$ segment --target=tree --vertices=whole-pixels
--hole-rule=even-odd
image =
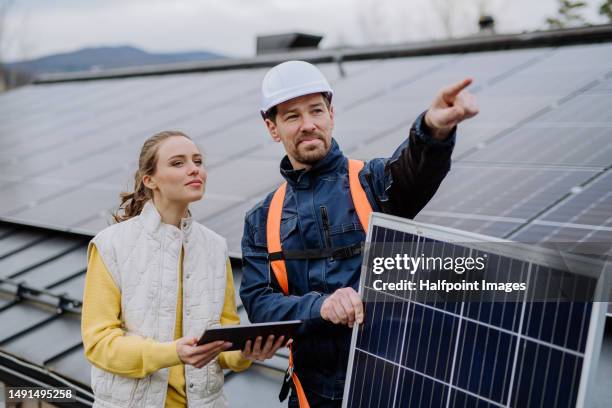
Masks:
[[[607,17],[610,23],[611,22],[612,24],[612,0],[606,0],[601,6],[599,10],[599,14]]]
[[[550,17],[545,20],[551,29],[558,29],[586,25],[587,23],[583,16],[579,12],[588,5],[583,1],[558,0],[559,5],[558,16],[554,17]]]

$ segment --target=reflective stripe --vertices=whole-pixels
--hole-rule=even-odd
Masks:
[[[365,192],[359,180],[359,173],[364,166],[364,162],[356,160],[349,159],[349,185],[353,203],[363,229],[367,234],[369,223],[369,219],[372,209]]]
[[[282,251],[280,236],[280,226],[283,206],[286,190],[287,183],[285,182],[275,192],[269,207],[267,222],[267,244],[269,253],[279,252]],[[271,267],[276,279],[285,295],[289,293],[287,272],[285,262],[282,258],[271,262],[270,263]]]
[[[294,365],[293,366],[293,362],[292,343],[289,347],[290,352],[289,355],[289,368],[292,372],[291,376],[294,384],[295,390],[297,395],[300,408],[310,408],[309,403],[306,396],[300,381],[298,377],[293,369]]]
[[[287,183],[285,182],[277,189],[272,198],[268,212],[267,221],[267,244],[269,256],[277,253],[282,252],[282,248],[280,234],[280,226],[281,222],[283,205],[286,192]],[[349,159],[348,165],[349,183],[352,201],[363,229],[367,232],[369,223],[369,219],[372,209],[365,192],[359,180],[359,173],[364,166],[364,162],[356,160]],[[285,260],[276,256],[270,262],[270,266],[281,289],[286,297],[289,293],[288,279]],[[293,355],[290,346],[289,361],[289,368],[292,372],[292,378],[299,403],[300,408],[310,408],[305,393],[299,380],[293,369]]]

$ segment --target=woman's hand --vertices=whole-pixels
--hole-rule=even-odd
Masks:
[[[176,342],[176,347],[179,357],[184,364],[191,365],[197,368],[201,368],[209,363],[222,352],[226,350],[232,346],[232,343],[221,341],[217,341],[197,346],[198,339],[195,337],[183,337]]]
[[[252,348],[251,340],[247,340],[244,350],[240,351],[243,357],[252,361],[262,361],[271,358],[282,345],[285,339],[285,336],[281,336],[274,342],[275,335],[269,335],[262,349],[261,345],[262,341],[262,337],[257,337]],[[287,344],[292,341],[290,339]]]

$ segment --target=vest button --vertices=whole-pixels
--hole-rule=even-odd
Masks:
[[[187,310],[186,313],[187,316],[191,315],[190,314],[190,310]]]
[[[189,387],[191,390],[194,386],[194,384],[192,383],[191,384],[190,382]]]
[[[186,279],[189,279],[190,278],[190,274],[186,274]]]

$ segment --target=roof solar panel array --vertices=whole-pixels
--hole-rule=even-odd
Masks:
[[[388,156],[406,136],[411,123],[428,105],[436,90],[465,76],[473,76],[481,110],[480,116],[460,126],[454,169],[422,216],[462,228],[473,228],[464,215],[483,215],[510,218],[519,228],[492,229],[497,234],[518,236],[555,207],[567,208],[559,222],[579,216],[586,231],[600,226],[592,218],[577,215],[593,212],[585,195],[603,192],[612,159],[609,104],[612,69],[612,44],[593,45],[347,62],[342,64],[342,73],[336,64],[320,64],[335,89],[336,119],[335,136],[348,156],[364,159]],[[210,173],[205,200],[194,206],[196,217],[230,239],[232,253],[238,256],[242,213],[279,183],[278,164],[283,154],[282,146],[272,143],[257,112],[260,85],[265,69],[241,69],[228,71],[35,85],[0,95],[0,191],[5,198],[0,205],[0,219],[93,234],[110,222],[109,212],[118,205],[118,192],[130,186],[140,146],[145,138],[162,129],[182,129],[192,136],[205,152]],[[470,184],[479,186],[476,192]]]

